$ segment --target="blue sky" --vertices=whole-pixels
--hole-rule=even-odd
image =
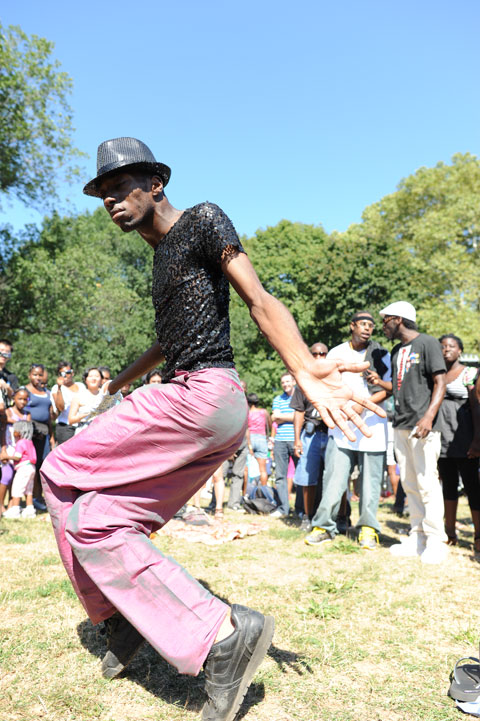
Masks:
[[[89,0],[74,4],[50,0],[45,3],[19,1],[5,5],[1,15],[2,24],[19,24],[26,33],[43,36],[55,43],[54,54],[75,82],[70,102],[74,112],[75,145],[90,154],[82,181],[95,176],[96,148],[102,140],[123,135],[137,136],[149,145],[157,158],[173,167],[168,196],[174,207],[184,208],[206,199],[219,204],[230,215],[240,233],[253,234],[257,228],[274,225],[281,219],[324,225],[327,231],[344,229],[360,219],[363,208],[395,190],[398,181],[418,168],[449,160],[455,152],[480,153],[479,42],[480,4],[475,0],[405,0],[401,2],[340,0],[336,2],[249,0],[238,3],[216,0],[177,0],[171,3],[93,2]],[[97,208],[97,201],[83,196],[80,188],[61,188],[65,213]],[[25,222],[39,222],[41,215],[16,204],[3,207],[1,221],[19,227]]]

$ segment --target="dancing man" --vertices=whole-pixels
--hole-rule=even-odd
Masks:
[[[347,418],[368,434],[365,424],[352,408],[352,400],[372,410],[378,410],[368,399],[354,397],[351,390],[342,384],[339,370],[362,371],[368,365],[314,360],[287,309],[263,289],[228,217],[215,205],[206,202],[180,212],[169,203],[164,190],[170,178],[170,168],[156,160],[147,146],[134,138],[116,138],[98,146],[97,176],[84,187],[85,194],[101,198],[114,223],[125,232],[136,230],[153,249],[153,299],[157,339],[147,351],[101,390],[112,395],[165,360],[162,384],[144,385],[49,455],[42,468],[45,493],[61,557],[77,595],[94,625],[104,620],[107,630],[107,651],[101,666],[105,678],[119,675],[145,639],[182,673],[196,675],[204,665],[208,699],[203,710],[203,721],[232,721],[273,637],[273,619],[241,605],[228,606],[211,594],[149,540],[150,534],[163,526],[241,444],[246,429],[247,403],[234,366],[229,337],[229,281],[248,306],[253,319],[281,357],[287,369],[330,427],[336,423],[350,437]]]

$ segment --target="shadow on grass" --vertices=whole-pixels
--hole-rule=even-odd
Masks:
[[[179,674],[176,669],[167,663],[149,644],[145,643],[120,676],[140,685],[149,693],[165,702],[190,711],[199,712],[206,699],[204,691],[204,676],[202,672],[196,677]],[[101,659],[106,651],[105,637],[100,631],[103,625],[94,626],[87,618],[76,627],[80,641],[86,650]],[[287,668],[295,671],[299,675],[312,672],[303,655],[280,649],[272,645],[268,653],[283,673],[287,673]],[[261,682],[253,682],[249,687],[241,708],[236,718],[240,719],[248,713],[251,708],[265,699],[265,685]],[[208,584],[201,580],[202,585],[208,589]],[[225,604],[229,602],[216,594]]]

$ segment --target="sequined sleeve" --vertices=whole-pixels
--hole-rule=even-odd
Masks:
[[[231,259],[239,253],[245,253],[237,233],[231,221],[228,217],[217,205],[207,202],[197,205],[197,221],[201,230],[201,248],[204,256],[208,263],[215,264],[219,264],[226,260]]]

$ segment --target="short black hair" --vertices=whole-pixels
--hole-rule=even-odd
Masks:
[[[161,377],[162,377],[162,373],[160,369],[158,368],[154,368],[148,372],[145,378],[146,385],[147,383],[148,385],[150,381],[153,376],[157,375]]]
[[[63,367],[68,367],[72,368],[72,364],[70,362],[63,360],[62,360],[58,362],[57,367],[57,375],[58,375]]]
[[[256,393],[248,393],[246,396],[247,402],[249,406],[258,406],[259,402],[259,399]]]
[[[103,378],[103,372],[106,371],[111,374],[111,369],[107,366],[94,367],[101,372]]]
[[[440,344],[444,339],[449,338],[455,341],[459,347],[462,352],[463,352],[464,348],[462,340],[457,336],[452,333],[442,335],[439,339]]]
[[[13,345],[11,341],[7,339],[0,339],[0,344],[8,345],[10,348],[12,352],[13,350]]]
[[[405,328],[406,328],[410,330],[418,330],[417,324],[413,321],[402,317],[402,322]]]

